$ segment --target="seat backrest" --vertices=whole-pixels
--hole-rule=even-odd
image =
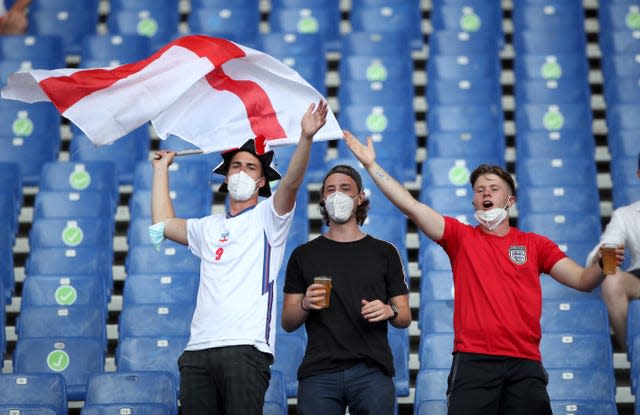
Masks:
[[[51,306],[34,306],[26,307],[22,310],[16,323],[16,330],[20,339],[51,337],[63,338],[68,337],[78,337],[83,336],[100,339],[106,349],[106,320],[104,307],[100,304],[87,306],[83,305],[76,305],[71,307]]]
[[[541,325],[542,332],[555,333],[582,333],[609,334],[609,325],[607,310],[604,302],[600,299],[587,300],[565,301],[552,300],[544,301],[542,306]]]
[[[279,370],[272,370],[268,388],[265,394],[265,399],[263,411],[263,415],[288,415],[288,407],[284,376]]]
[[[180,304],[130,304],[124,307],[121,312],[119,318],[119,338],[123,338],[133,336],[188,336],[195,303],[184,303]]]
[[[195,302],[199,281],[199,274],[195,272],[193,273],[162,273],[154,274],[132,273],[128,274],[124,284],[123,303],[124,306],[131,304],[166,304]]]
[[[566,369],[558,368],[547,370],[549,382],[547,386],[549,396],[552,401],[559,400],[579,400],[596,401],[615,402],[615,381],[614,372],[609,369]]]
[[[41,275],[33,274],[24,279],[22,286],[21,307],[23,309],[32,306],[63,306],[68,307],[76,305],[93,305],[97,306],[103,304],[106,312],[108,295],[105,291],[105,284],[92,274],[84,275],[63,276],[55,275]]]
[[[452,352],[453,350],[453,333],[426,333],[420,336],[419,355],[420,369],[450,369],[453,358]]]
[[[297,396],[298,383],[297,374],[298,368],[302,361],[305,352],[306,344],[306,339],[294,334],[278,334],[276,339],[275,358],[271,369],[279,371],[283,374],[286,388],[287,397],[293,397]]]
[[[0,405],[39,405],[55,409],[58,415],[67,415],[67,398],[64,378],[61,374],[53,373],[4,373],[0,375],[0,388],[3,392],[0,396]]]
[[[613,365],[611,340],[608,333],[593,334],[589,333],[543,333],[540,345],[540,350],[542,357],[542,362],[545,369],[558,368],[565,368],[601,369],[613,371]]]
[[[125,414],[148,415],[170,415],[169,410],[165,405],[156,403],[132,404],[121,404],[116,403],[112,404],[85,404],[82,408],[80,412],[81,415],[121,415]]]
[[[137,273],[168,273],[177,272],[182,273],[186,272],[191,273],[195,273],[199,272],[200,266],[200,259],[191,253],[185,246],[177,245],[171,246],[167,245],[161,247],[159,252],[152,246],[134,246],[128,252],[125,262],[125,267],[128,274]]]
[[[107,250],[111,250],[113,245],[113,220],[110,218],[88,218],[70,219],[40,218],[33,221],[32,226],[29,232],[29,244],[31,249],[40,248],[63,248],[90,247],[101,248]]]

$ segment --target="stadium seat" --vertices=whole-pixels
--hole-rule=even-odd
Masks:
[[[426,60],[426,70],[430,81],[444,79],[456,80],[495,79],[499,79],[500,69],[500,63],[497,55],[485,54],[452,55],[445,54],[441,55],[435,55]]]
[[[600,215],[596,212],[589,213],[523,213],[518,216],[518,228],[525,232],[534,232],[545,236],[557,243],[572,241],[579,241],[592,242],[592,246],[596,245],[600,235],[601,227]]]
[[[421,191],[419,200],[443,215],[450,215],[453,213],[465,212],[471,216],[476,212],[472,206],[473,190],[469,187],[441,186],[424,186]]]
[[[464,32],[471,34],[472,36],[485,37],[495,40],[497,45],[501,46],[503,42],[502,21],[502,16],[500,4],[494,0],[489,2],[480,0],[460,2],[449,2],[445,0],[434,1],[431,19],[434,31],[446,30]]]
[[[371,56],[400,57],[404,60],[411,56],[411,52],[409,36],[406,31],[385,32],[385,31],[366,32],[360,31],[352,31],[341,36],[341,54],[346,57],[353,56]]]
[[[442,79],[430,80],[427,86],[426,99],[429,106],[452,105],[474,105],[501,106],[501,87],[498,79],[494,78],[489,78],[483,79],[477,78],[472,80],[466,79]]]
[[[340,39],[340,12],[339,8],[333,8],[325,3],[313,5],[299,5],[289,7],[285,5],[272,7],[268,20],[272,32],[300,33],[301,34],[319,34],[323,39],[326,50],[333,51],[339,49]]]
[[[279,333],[276,338],[275,360],[272,366],[272,370],[281,372],[284,377],[286,391],[287,397],[292,398],[297,396],[298,385],[297,372],[305,353],[306,343],[306,339],[296,334],[281,334]]]
[[[513,45],[516,55],[523,54],[533,54],[538,55],[542,54],[555,55],[569,53],[586,53],[586,39],[584,31],[581,26],[578,28],[574,27],[570,31],[565,28],[548,30],[532,29],[515,30],[513,37]]]
[[[41,218],[34,221],[29,231],[29,243],[31,249],[38,248],[57,248],[92,247],[101,248],[110,251],[113,246],[113,220],[110,218],[97,218],[61,219],[49,219]]]
[[[438,400],[423,400],[415,403],[414,408],[414,415],[446,415],[448,411],[448,402],[444,399],[440,399]]]
[[[637,10],[633,7],[638,3],[631,1],[621,1],[604,1],[600,4],[598,16],[602,31],[631,31],[636,29],[633,25],[633,21],[629,18]]]
[[[41,373],[51,372],[63,374],[65,380],[67,399],[72,400],[84,400],[85,396],[88,377],[93,373],[99,373],[104,371],[104,364],[105,352],[103,340],[99,338],[81,337],[59,337],[54,338],[32,339],[20,338],[17,342],[13,358],[14,370],[18,373]]]
[[[195,303],[183,303],[179,304],[129,304],[123,307],[119,317],[119,323],[118,330],[120,339],[133,336],[135,337],[148,336],[188,336]]]
[[[421,50],[424,44],[421,26],[421,16],[418,3],[415,1],[410,2],[388,2],[382,5],[363,5],[359,7],[352,7],[350,18],[351,25],[353,31],[375,32],[384,31],[405,31],[409,36],[410,40],[410,44],[413,50]]]
[[[626,184],[618,185],[613,184],[612,192],[613,208],[615,209],[622,206],[630,204],[636,201],[640,200],[640,185],[624,185]]]
[[[60,145],[59,137],[54,134],[52,137],[44,136],[20,137],[0,137],[0,162],[14,162],[18,164],[23,183],[28,186],[38,186],[41,175],[41,168],[45,163],[53,161],[57,159]]]
[[[395,371],[395,375],[393,379],[396,392],[396,396],[409,396],[410,390],[409,356],[409,334],[407,329],[398,329],[392,326],[388,326],[388,341],[393,357]]]
[[[77,275],[69,276],[47,275],[40,275],[34,274],[25,278],[22,284],[21,303],[21,309],[25,309],[33,306],[59,306],[70,307],[78,305],[87,306],[95,306],[104,305],[104,315],[107,316],[107,307],[108,293],[105,292],[104,284],[99,279],[92,275]]]
[[[199,273],[171,273],[153,274],[129,273],[124,283],[123,302],[123,307],[133,304],[164,304],[195,303],[199,280]]]
[[[65,59],[62,38],[56,35],[35,35],[30,34],[26,35],[2,36],[0,39],[0,57],[2,61],[11,60],[23,62],[26,61],[38,62],[42,60],[58,66],[51,66],[51,69],[65,67]],[[36,68],[39,66],[32,66]]]
[[[451,271],[451,263],[448,256],[442,247],[434,242],[431,241],[420,248],[420,258],[418,258],[419,265],[423,271]]]
[[[639,82],[637,78],[610,78],[604,80],[604,98],[607,105],[629,104],[640,105],[640,100],[639,96],[640,88]]]
[[[536,186],[596,186],[596,167],[594,158],[582,158],[560,157],[551,159],[542,157],[533,157],[520,160],[516,164],[515,172],[519,187]]]
[[[144,125],[118,139],[110,145],[98,146],[94,145],[78,128],[72,127],[73,137],[70,144],[69,153],[71,161],[83,161],[104,160],[113,162],[116,166],[116,170],[119,184],[132,184],[135,167],[138,162],[143,160],[147,160],[150,146],[150,137],[147,125]]]
[[[638,157],[634,155],[630,157],[621,157],[614,160],[610,163],[611,178],[614,186],[624,185],[629,186],[638,185],[640,181],[637,175],[638,167]]]
[[[446,403],[447,380],[449,373],[449,368],[445,369],[437,369],[419,370],[416,377],[415,398],[415,402],[417,403],[425,401],[437,401],[444,400]]]
[[[127,274],[142,273],[172,273],[176,272],[183,273],[198,273],[200,269],[200,259],[194,255],[184,246],[176,245],[178,246],[162,246],[159,252],[152,246],[136,246],[129,249],[125,263],[125,267]]]
[[[574,51],[569,53],[553,54],[526,54],[517,56],[514,62],[514,74],[516,78],[516,83],[526,80],[539,80],[563,82],[565,80],[571,79],[588,80],[589,69],[587,57],[584,53]]]
[[[10,415],[14,414],[25,415],[55,415],[58,413],[55,409],[43,406],[26,404],[20,405],[4,405],[0,404],[0,414],[6,414]]]
[[[584,25],[584,12],[582,4],[578,2],[565,2],[557,0],[550,0],[545,2],[535,3],[520,2],[514,5],[512,17],[515,31],[524,30],[572,30],[581,31]]]
[[[392,57],[379,54],[375,55],[351,55],[342,58],[340,63],[339,72],[341,83],[340,88],[349,85],[348,81],[358,80],[359,81],[380,82],[405,79],[411,82],[413,69],[411,56],[408,55],[403,59],[400,57]],[[412,90],[411,96],[414,94]]]
[[[457,158],[480,157],[493,158],[497,154],[504,154],[506,146],[506,142],[503,131],[499,126],[491,129],[486,130],[451,132],[434,131],[427,134],[427,143],[426,145],[428,157],[440,157]]]
[[[464,158],[444,157],[440,157],[428,158],[423,162],[422,169],[423,188],[432,186],[453,187],[464,187],[471,191],[469,179],[472,171],[482,164],[491,164],[504,166],[504,154],[495,154],[491,157],[478,157],[472,156]]]
[[[11,137],[32,137],[42,139],[48,136],[48,141],[59,142],[60,138],[59,130],[61,119],[59,113],[50,102],[45,102],[27,103],[14,100],[5,99],[0,102],[0,136],[4,138]]]
[[[136,34],[120,34],[116,35],[95,35],[87,36],[83,41],[81,53],[81,64],[83,68],[114,66],[139,61],[145,59],[151,55],[153,51],[149,37]]]
[[[586,401],[615,402],[615,379],[613,371],[609,369],[558,369],[547,369],[549,381],[547,386],[547,390],[552,401],[561,400],[581,400]]]
[[[540,279],[543,301],[549,300],[566,301],[574,301],[599,299],[601,291],[599,287],[589,292],[585,292],[577,290],[560,283],[547,274],[542,274]],[[584,265],[586,257],[586,253],[582,262],[577,258],[573,258],[579,265]]]
[[[575,334],[582,333],[609,334],[609,324],[606,306],[601,299],[594,299],[592,300],[564,301],[544,301],[542,307],[541,327],[543,333],[571,333]]]
[[[68,162],[58,161],[46,163],[42,168],[41,175],[41,180],[39,186],[40,190],[53,191],[76,192],[87,191],[98,191],[111,195],[114,213],[117,205],[119,196],[118,179],[116,175],[114,162],[109,161],[94,160],[96,161],[76,162]]]
[[[591,109],[588,102],[576,102],[578,103],[547,104],[529,104],[517,105],[515,113],[515,120],[518,131],[537,130],[541,130],[551,132],[559,131],[563,132],[574,131],[579,131],[591,125],[592,120]]]
[[[568,400],[553,400],[551,403],[552,413],[557,414],[565,413],[568,414],[602,415],[617,414],[617,407],[615,402],[611,401]]]
[[[185,187],[175,190],[171,190],[170,194],[177,217],[186,218],[200,218],[211,214],[211,208],[213,200],[212,193],[209,188],[205,189],[198,188],[194,188]],[[130,214],[132,219],[147,217],[151,217],[151,190],[134,190],[129,200],[129,206]]]
[[[34,222],[42,218],[53,219],[79,220],[83,218],[110,220],[114,220],[113,203],[111,195],[96,191],[69,192],[49,191],[39,191],[35,197],[33,220]]]
[[[342,83],[338,92],[338,99],[341,106],[354,105],[379,105],[381,106],[400,105],[412,107],[413,103],[413,85],[410,77],[402,79],[382,81],[354,80]]]
[[[608,79],[617,78],[638,78],[640,75],[640,59],[637,54],[631,53],[623,53],[619,54],[609,53],[602,56],[601,63],[601,70],[606,83]]]
[[[197,9],[192,9],[188,17],[188,24],[191,32],[219,37],[223,37],[250,47],[255,47],[259,30],[260,12],[258,8],[233,5],[229,2],[226,6],[208,7]]]
[[[574,186],[536,186],[524,187],[518,192],[517,199],[517,203],[519,214],[530,213],[576,213],[599,214],[599,195],[597,187],[593,186],[579,185]]]
[[[272,370],[269,385],[265,394],[265,400],[263,410],[263,415],[288,415],[288,407],[284,375],[277,370]]]
[[[453,358],[452,351],[453,353],[454,337],[452,332],[450,333],[426,333],[420,336],[419,353],[419,362],[421,370],[430,369],[450,369]]]
[[[171,374],[166,372],[143,371],[145,372],[114,372],[95,374],[89,377],[86,396],[85,404],[89,405],[98,404],[146,404],[150,403],[161,404],[167,408],[170,415],[178,415],[178,409],[175,383]]]
[[[155,0],[111,0],[110,3],[111,10],[139,10],[147,8],[152,8],[160,4]],[[179,6],[179,0],[166,0],[162,2],[162,6],[168,9],[175,10],[177,13]],[[192,3],[196,3],[193,0]]]
[[[640,153],[640,137],[636,130],[626,130],[612,131],[610,130],[608,134],[608,147],[612,160],[623,158],[634,157]]]
[[[605,31],[603,30],[599,32],[599,45],[602,51],[603,56],[607,56],[619,54],[634,55],[640,52],[640,42],[634,33],[634,31],[624,30],[619,30]]]
[[[591,94],[588,78],[582,79],[562,79],[561,81],[549,80],[518,80],[515,85],[515,99],[517,105],[528,104],[560,104],[582,102],[590,102]]]
[[[53,8],[38,8],[29,11],[28,18],[29,22],[28,31],[29,34],[43,35],[56,35],[61,37],[63,41],[63,50],[65,54],[80,54],[83,37],[97,33],[97,26],[99,18],[97,3],[93,5],[89,4],[84,8],[67,7]]]
[[[12,296],[15,291],[15,277],[13,251],[11,241],[7,239],[3,240],[0,240],[0,284],[2,287],[2,296],[0,296],[0,303],[1,305],[3,299],[5,304],[9,305],[12,301]]]
[[[110,11],[107,21],[107,26],[108,30],[111,35],[136,35],[146,37],[150,40],[150,46],[152,51],[158,50],[171,40],[179,35],[180,14],[175,1],[167,2],[148,2],[150,1],[138,2],[129,2],[131,7],[119,7],[114,3],[115,7]],[[135,3],[141,3],[136,6]]]
[[[80,337],[88,337],[100,339],[102,348],[107,349],[105,310],[102,304],[91,305],[55,306],[30,306],[22,309],[16,323],[16,331],[20,340],[53,337],[57,338]]]
[[[453,300],[438,300],[436,301],[425,301],[421,302],[419,317],[419,326],[423,335],[427,333],[453,333]]]
[[[423,270],[420,285],[420,295],[421,301],[450,300],[454,298],[453,278],[451,270],[433,270],[429,269],[425,266]]]
[[[591,129],[583,128],[579,130],[563,131],[551,131],[533,130],[517,131],[515,149],[519,161],[530,158],[541,158],[552,159],[573,158],[594,159],[595,151],[595,140]]]
[[[199,158],[195,158],[187,160],[175,160],[169,167],[169,185],[172,190],[185,189],[193,190],[197,189],[205,192],[210,189],[209,179],[211,171],[206,160]],[[141,190],[151,190],[152,186],[153,172],[153,165],[148,161],[144,160],[137,163],[135,167],[133,185],[134,191]]]
[[[441,132],[458,132],[495,131],[496,125],[502,125],[503,115],[501,106],[495,105],[490,106],[484,105],[439,105],[429,109],[427,116],[427,122],[430,132],[436,131]]]
[[[112,404],[85,404],[80,411],[80,415],[120,415],[125,414],[148,415],[170,415],[168,408],[164,405],[155,403],[127,404],[122,404],[114,403]]]
[[[262,33],[258,38],[257,43],[257,48],[278,59],[282,60],[287,57],[296,57],[319,56],[324,58],[324,42],[322,36],[316,33],[276,32]]]
[[[540,346],[540,350],[542,357],[542,362],[546,370],[556,368],[567,369],[571,368],[580,369],[603,369],[613,371],[613,365],[611,339],[609,333],[574,333],[568,331],[565,333],[549,333],[543,332]]]
[[[137,337],[129,336],[119,339],[116,351],[116,364],[118,371],[122,372],[135,371],[163,371],[171,373],[173,375],[175,383],[179,391],[180,378],[180,374],[178,366],[178,359],[184,350],[189,340],[188,336],[165,336],[161,334],[154,337]]]
[[[54,373],[34,373],[30,374],[22,373],[2,373],[0,376],[0,388],[3,392],[0,396],[0,405],[30,409],[46,408],[53,409],[57,415],[66,415],[68,411],[67,397],[64,377],[60,374]]]
[[[449,30],[438,30],[430,34],[428,43],[429,47],[429,53],[435,56],[449,55],[452,56],[466,56],[476,54],[487,54],[490,56],[498,56],[499,51],[497,46],[495,40],[487,36],[471,36],[471,33]]]

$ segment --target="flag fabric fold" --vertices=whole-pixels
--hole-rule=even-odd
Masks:
[[[161,139],[173,134],[208,152],[238,147],[249,138],[264,134],[270,146],[297,143],[301,131],[300,120],[310,104],[325,98],[290,67],[267,54],[224,39],[198,35],[193,35],[176,39],[146,59],[109,68],[36,70],[11,74],[6,87],[2,91],[2,98],[28,102],[51,101],[63,116],[80,128],[95,145],[106,145],[150,121]],[[316,141],[342,138],[342,133],[333,113],[329,112],[325,126],[313,137]]]

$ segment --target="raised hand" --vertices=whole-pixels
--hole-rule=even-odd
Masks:
[[[367,146],[363,145],[360,141],[347,130],[343,130],[343,136],[346,143],[349,148],[354,155],[363,165],[366,168],[370,167],[375,161],[376,156],[375,151],[371,137],[367,137]]]
[[[327,115],[329,110],[326,101],[320,100],[317,105],[313,103],[311,104],[302,118],[301,123],[301,138],[312,139],[318,130],[326,123]]]
[[[152,162],[153,166],[156,167],[163,166],[167,167],[171,165],[176,154],[176,152],[174,151],[162,150],[158,150],[154,155]]]

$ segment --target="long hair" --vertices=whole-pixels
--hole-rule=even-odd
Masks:
[[[320,191],[321,197],[319,204],[320,212],[326,225],[329,226],[330,221],[329,218],[322,195],[324,194],[325,183],[328,177],[336,173],[340,173],[349,176],[356,182],[358,193],[362,192],[362,180],[360,175],[356,169],[348,165],[341,164],[333,167],[329,171],[324,177]],[[355,215],[358,225],[363,225],[367,217],[367,213],[370,202],[366,196],[362,203],[357,207]]]

